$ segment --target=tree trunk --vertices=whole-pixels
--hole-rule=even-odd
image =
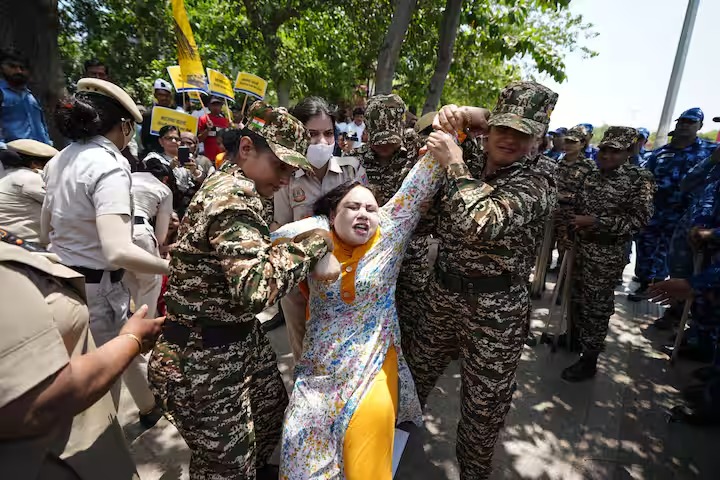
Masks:
[[[276,88],[278,100],[278,106],[288,108],[290,101],[290,83],[288,79],[281,76],[280,78],[276,78],[274,81]]]
[[[454,47],[457,35],[462,9],[463,0],[447,0],[439,33],[439,39],[436,68],[430,81],[426,100],[421,114],[425,114],[438,108],[446,79],[452,62]]]
[[[0,48],[12,48],[24,54],[30,63],[31,71],[30,88],[43,108],[50,135],[57,149],[63,147],[65,142],[56,129],[54,119],[54,111],[58,99],[63,93],[63,79],[60,65],[57,39],[59,24],[57,0],[24,0],[26,1],[6,2],[0,9]]]
[[[376,73],[375,94],[389,94],[392,90],[392,84],[401,47],[407,32],[411,19],[413,13],[416,7],[417,0],[398,0],[382,46],[379,53]]]

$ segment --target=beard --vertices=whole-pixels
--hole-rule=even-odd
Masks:
[[[22,86],[26,84],[27,84],[28,78],[25,74],[18,73],[5,77],[8,82],[8,83],[14,86]]]

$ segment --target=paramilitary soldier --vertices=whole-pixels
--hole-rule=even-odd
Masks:
[[[651,173],[628,162],[638,135],[634,128],[614,126],[608,129],[599,145],[598,166],[589,173],[579,187],[574,217],[571,222],[574,229],[577,248],[576,260],[573,269],[573,306],[575,326],[578,332],[582,352],[580,360],[562,372],[564,380],[575,382],[591,378],[595,375],[598,355],[602,351],[610,317],[614,312],[614,287],[625,266],[625,251],[627,242],[648,223],[652,215],[655,183]]]
[[[272,246],[260,196],[270,197],[286,183],[296,168],[310,168],[304,156],[310,137],[301,123],[282,108],[270,109],[259,101],[251,107],[252,123],[242,133],[234,159],[235,167],[218,172],[206,181],[190,203],[179,232],[178,245],[172,252],[168,290],[165,296],[168,311],[167,322],[149,365],[149,377],[156,393],[162,397],[178,428],[191,450],[190,478],[208,480],[277,478],[277,468],[266,464],[281,435],[283,415],[288,398],[277,368],[275,355],[255,316],[298,284],[322,257],[332,250],[332,241],[327,232],[313,231],[288,243]]]
[[[435,229],[441,245],[434,273],[425,289],[429,311],[420,319],[406,355],[413,373],[421,403],[425,404],[431,389],[458,349],[462,357],[462,381],[461,414],[457,437],[457,454],[462,480],[477,480],[489,477],[494,446],[510,404],[515,385],[515,373],[528,329],[529,293],[529,276],[545,224],[555,205],[556,191],[552,170],[529,156],[537,135],[545,131],[558,94],[534,82],[515,82],[504,89],[492,114],[486,121],[486,110],[467,107],[445,106],[439,114],[435,124],[446,132],[433,132],[428,139],[429,150],[446,169],[447,180],[438,205],[433,206]],[[487,130],[486,151],[464,148],[475,142],[466,139],[460,148],[456,145],[454,132]]]
[[[404,130],[405,103],[397,94],[373,96],[368,102],[365,118],[370,141],[355,152],[366,170],[369,184],[375,188],[379,205],[386,203],[399,189],[406,175],[418,159],[418,153],[421,146],[415,133]],[[418,233],[413,236],[405,254],[396,289],[396,301],[403,345],[407,344],[417,318],[423,314],[423,305],[420,298],[427,282],[429,267],[428,262],[429,236],[423,233]]]
[[[556,176],[558,195],[558,204],[555,214],[555,228],[558,250],[558,265],[560,265],[566,250],[571,247],[571,243],[568,239],[568,224],[572,216],[575,200],[575,194],[578,190],[578,183],[582,181],[590,171],[596,169],[595,162],[585,156],[584,142],[587,137],[587,130],[581,124],[570,129],[564,138],[565,154],[557,163]]]

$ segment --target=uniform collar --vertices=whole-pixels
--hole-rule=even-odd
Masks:
[[[328,172],[334,172],[332,173],[342,174],[342,168],[339,164],[339,157],[332,156],[328,163]],[[298,169],[294,174],[294,178],[298,179],[307,174],[303,169]],[[313,177],[315,176],[313,172]]]
[[[93,143],[97,145],[111,150],[118,155],[122,157],[122,154],[116,145],[111,141],[105,137],[101,135],[96,136],[91,138],[87,140],[87,143]]]

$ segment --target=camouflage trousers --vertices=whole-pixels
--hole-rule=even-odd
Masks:
[[[491,472],[491,462],[495,444],[510,405],[515,386],[515,374],[527,333],[530,304],[527,284],[514,286],[508,291],[477,295],[474,299],[445,290],[432,276],[425,291],[427,310],[420,319],[405,355],[412,372],[421,404],[425,405],[428,397],[435,384],[450,362],[452,355],[459,352],[461,356],[461,417],[458,424],[456,452],[462,480],[480,480],[488,477]]]
[[[191,450],[190,479],[197,480],[255,479],[255,470],[266,465],[281,437],[284,412],[288,402],[288,396],[278,370],[275,354],[258,321],[244,340],[226,346],[202,349],[200,337],[193,333],[184,348],[168,342],[161,336],[151,356],[148,373],[153,391],[163,399],[165,408],[174,418],[178,429]]]
[[[409,346],[409,342],[418,321],[425,312],[425,306],[423,300],[424,291],[430,275],[428,258],[429,248],[427,236],[419,236],[412,239],[406,253],[396,285],[396,303],[401,334],[401,341],[404,351]]]
[[[669,220],[662,225],[650,225],[643,229],[638,236],[636,241],[637,251],[635,274],[641,281],[664,280],[668,275],[668,255],[674,227],[679,219]]]
[[[579,242],[575,263],[573,267],[573,276],[572,293],[574,326],[578,334],[583,351],[599,352],[603,350],[605,338],[607,334],[610,318],[614,312],[614,293],[616,284],[625,266],[625,243],[610,246],[584,242]]]

